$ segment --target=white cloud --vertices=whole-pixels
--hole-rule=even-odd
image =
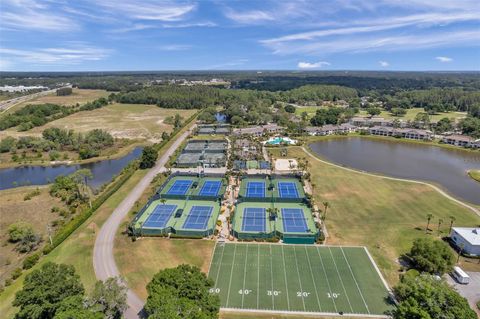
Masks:
[[[191,45],[179,44],[171,44],[167,45],[164,45],[157,47],[159,50],[164,51],[182,51],[191,49],[192,47]]]
[[[225,11],[225,16],[230,19],[238,23],[247,24],[260,22],[265,21],[271,21],[275,20],[274,16],[270,13],[265,11],[258,10],[246,11],[242,12],[231,10],[233,9],[229,9]]]
[[[390,65],[389,62],[385,61],[380,61],[377,63],[379,63],[381,67],[388,67]]]
[[[437,60],[443,63],[447,63],[453,61],[453,59],[449,57],[443,56],[439,56],[435,58]]]
[[[311,63],[309,62],[299,62],[297,66],[301,69],[313,69],[320,68],[324,66],[328,66],[331,64],[328,62],[324,61],[320,61],[318,62]]]
[[[94,47],[79,43],[64,47],[58,47],[38,49],[29,50],[25,50],[10,48],[0,48],[0,53],[2,57],[6,57],[11,61],[15,61],[23,63],[40,64],[79,64],[86,61],[95,61],[103,59],[110,55],[111,51],[106,49]]]
[[[130,18],[142,20],[154,20],[170,22],[183,20],[187,14],[193,11],[196,7],[196,5],[190,3],[184,2],[183,3],[170,1],[138,0],[127,1],[107,0],[100,1],[94,1],[95,5],[100,5],[112,12],[118,13]]]
[[[51,31],[64,32],[74,30],[78,28],[77,23],[68,17],[57,11],[50,10],[50,8],[45,4],[32,0],[20,0],[16,1],[8,0],[3,3],[2,4],[0,12],[0,24],[1,28],[10,28],[14,30],[26,30],[24,29],[39,31]]]
[[[466,30],[443,33],[435,33],[433,32],[420,34],[402,35],[376,35],[349,37],[337,37],[330,39],[322,39],[311,41],[298,41],[294,43],[283,43],[267,44],[267,47],[272,48],[274,53],[283,55],[298,54],[326,54],[338,52],[349,52],[353,53],[373,51],[395,51],[410,50],[457,45],[469,45],[480,42],[480,31],[473,31]]]

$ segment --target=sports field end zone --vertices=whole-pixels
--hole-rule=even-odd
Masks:
[[[217,243],[208,274],[215,282],[215,286],[209,292],[219,295],[222,309],[236,311],[303,314],[316,314],[320,315],[337,314],[371,316],[382,316],[394,307],[388,302],[389,291],[365,247],[352,247],[239,243]]]

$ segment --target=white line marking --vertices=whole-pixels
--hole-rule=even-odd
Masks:
[[[271,279],[271,283],[272,291],[274,290],[273,279],[273,259],[271,247],[272,246],[270,243],[269,247],[270,251],[270,259]],[[272,306],[275,311],[275,306],[274,297],[272,293]]]
[[[228,291],[227,295],[226,306],[228,307],[229,298],[230,294],[232,278],[233,272],[233,268],[235,264],[235,260],[236,248],[237,247],[235,244],[234,249],[234,254],[232,262],[231,272],[229,282]]]
[[[257,245],[257,308],[259,308],[259,303],[260,285],[260,249],[260,245]]]
[[[297,273],[299,281],[300,289],[302,293],[301,296],[304,309],[304,311],[306,311],[305,302],[303,294],[304,291],[302,285],[299,270],[298,266],[298,262],[296,252],[296,248],[297,247],[293,246],[294,250],[295,260],[297,271]]]
[[[243,287],[242,296],[242,309],[244,304],[245,287],[246,273],[248,258],[248,249],[249,245],[247,245],[246,250],[245,262],[244,269]]]
[[[342,247],[340,247],[341,250],[345,260],[346,260],[348,266],[352,276],[353,277],[358,290],[361,296],[365,306],[368,312],[369,315],[370,313],[370,311],[360,288],[354,274],[349,262],[344,252]]]
[[[315,279],[313,275],[313,272],[307,248],[307,246],[303,246],[305,247],[305,251],[307,258],[309,267],[312,280],[314,285],[315,291],[315,293],[319,307],[320,313],[322,310],[322,309],[319,298],[317,290],[317,285],[316,287]]]
[[[353,312],[354,312],[350,301],[345,287],[341,276],[338,268],[336,264],[335,259],[333,255],[330,247],[328,247],[329,251],[336,269],[337,273],[344,291],[345,294],[351,310],[353,314]]]
[[[284,253],[284,247],[282,244],[282,255],[284,267],[284,273],[285,283],[287,298],[287,305],[289,312],[290,310],[289,298],[288,293],[288,285],[286,271],[286,267]],[[273,281],[273,278],[272,279]]]
[[[328,288],[330,293],[332,293],[332,290],[330,284],[325,268],[323,261],[323,259],[320,254],[319,249],[319,247],[316,247],[317,253],[319,257],[322,267],[323,272],[327,283]],[[338,312],[338,310],[336,306],[335,299],[333,298],[330,299],[332,300],[335,310],[335,312]]]
[[[220,259],[220,263],[218,267],[218,270],[215,283],[215,287],[217,288],[217,285],[220,272],[222,264],[224,254],[225,246],[221,246],[223,247],[222,254]]]

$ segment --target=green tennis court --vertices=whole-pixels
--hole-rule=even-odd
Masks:
[[[215,281],[215,287],[210,290],[211,293],[219,294],[222,308],[282,312],[336,313],[372,315],[382,315],[393,307],[387,302],[388,291],[364,247],[338,247],[303,245],[262,244],[250,243],[220,243],[216,246],[208,276]]]

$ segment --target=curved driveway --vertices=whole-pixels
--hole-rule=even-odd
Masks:
[[[120,276],[115,260],[113,251],[115,238],[118,228],[125,217],[157,174],[162,171],[169,158],[187,137],[191,132],[195,126],[194,126],[179,136],[164,154],[157,160],[156,164],[125,197],[102,226],[95,242],[93,257],[93,261],[94,269],[97,279],[101,280],[105,280],[110,277]],[[124,315],[128,319],[138,319],[143,308],[144,303],[130,288],[127,293],[127,300],[128,308]]]

